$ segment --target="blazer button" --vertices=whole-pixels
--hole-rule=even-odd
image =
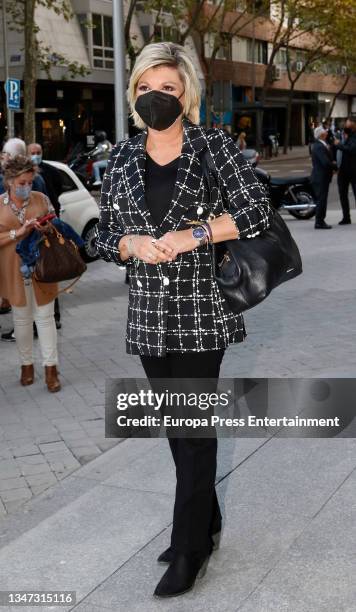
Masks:
[[[199,206],[197,209],[197,215],[200,216],[203,212],[204,210],[202,206]]]
[[[169,282],[169,278],[167,277],[163,277],[163,285],[168,286],[170,281]]]
[[[142,283],[138,278],[137,282],[137,286],[141,288],[142,287]]]

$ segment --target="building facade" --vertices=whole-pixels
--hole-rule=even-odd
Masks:
[[[72,145],[98,129],[106,130],[109,139],[114,140],[114,61],[112,11],[112,0],[71,0],[74,17],[69,21],[42,6],[36,7],[36,22],[39,27],[38,37],[49,50],[49,58],[61,55],[86,68],[88,74],[69,79],[64,68],[53,66],[49,76],[43,71],[39,70],[36,97],[36,119],[37,139],[43,143],[46,156],[56,159],[64,159]],[[255,144],[257,119],[264,77],[271,50],[273,12],[253,24],[249,23],[220,50],[214,64],[213,122],[230,124],[233,132],[246,131],[251,145]],[[302,74],[297,84],[292,107],[292,127],[291,142],[295,145],[306,144],[308,136],[308,127],[312,119],[321,119],[326,116],[334,95],[340,88],[344,78],[342,65],[338,71]],[[289,82],[287,76],[285,52],[282,48],[275,58],[274,80],[268,91],[263,114],[264,127],[278,132],[283,141]],[[163,14],[160,20],[145,10],[145,2],[139,2],[131,24],[133,40],[139,49],[154,34],[156,40],[179,38],[169,14]],[[23,36],[8,27],[8,51],[10,76],[22,79],[24,67]],[[338,97],[331,116],[337,121],[342,121],[352,112],[356,112],[356,78],[351,78],[342,95]],[[205,83],[201,49],[196,38],[188,37],[185,43],[197,69],[204,90]],[[0,103],[0,140],[6,133],[6,115],[4,89],[1,84]],[[23,132],[23,111],[15,112],[15,131],[20,137]],[[4,46],[0,44],[0,81],[4,81]],[[303,49],[296,49],[296,67],[303,62]],[[204,41],[204,55],[209,58],[210,41],[207,35]],[[204,95],[200,120],[205,121]],[[130,65],[127,57],[127,73]]]

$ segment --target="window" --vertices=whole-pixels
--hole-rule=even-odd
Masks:
[[[263,64],[267,64],[267,42],[265,41],[255,40],[254,51],[253,50],[253,40],[248,38],[247,45],[247,61],[252,62]],[[254,54],[254,59],[253,57]]]
[[[275,61],[273,62],[277,65],[283,66],[286,67],[287,65],[287,50],[284,48],[280,49],[279,49],[275,56]]]
[[[221,33],[221,45],[217,53],[216,58],[219,59],[227,60],[231,61],[232,57],[232,41],[231,37],[227,34]]]
[[[59,174],[61,179],[61,193],[64,193],[76,190],[78,190],[77,186],[70,176],[64,171],[56,167],[56,172],[57,170]]]
[[[93,65],[95,68],[114,69],[113,30],[112,17],[97,14],[93,14],[92,19],[93,29],[92,27],[93,47]]]

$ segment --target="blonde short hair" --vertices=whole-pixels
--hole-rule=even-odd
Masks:
[[[35,168],[33,163],[30,157],[23,155],[16,155],[3,163],[3,180],[5,188],[9,189],[11,181],[21,175],[30,172],[35,174]]]
[[[146,127],[146,125],[136,111],[134,107],[137,97],[137,84],[143,73],[147,70],[154,67],[165,65],[176,68],[184,86],[185,96],[185,101],[183,107],[183,114],[195,124],[199,124],[200,116],[201,86],[193,63],[186,50],[183,46],[170,42],[160,42],[148,44],[144,47],[136,60],[129,82],[127,94],[133,120],[136,127],[142,129]]]

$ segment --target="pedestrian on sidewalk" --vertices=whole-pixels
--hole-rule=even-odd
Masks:
[[[48,196],[58,218],[60,217],[60,206],[59,197],[63,191],[62,186],[62,181],[60,173],[55,167],[50,164],[43,161],[43,151],[41,143],[30,143],[27,148],[27,152],[31,159],[35,167],[37,173],[43,178]],[[61,317],[58,296],[55,300],[54,313],[57,330],[61,329]]]
[[[21,138],[10,138],[4,143],[1,155],[0,174],[0,195],[5,192],[2,167],[8,160],[18,155],[26,156],[26,144]],[[32,190],[46,194],[47,196],[46,186],[42,177],[35,171],[33,178]],[[1,334],[1,340],[8,342],[15,342],[14,329],[10,330]],[[12,310],[7,299],[3,297],[2,304],[3,312],[8,312]]]
[[[200,86],[194,66],[184,47],[168,42],[148,44],[138,57],[129,82],[128,95],[134,123],[143,133],[118,143],[114,148],[103,180],[99,222],[96,228],[96,248],[103,259],[121,265],[126,262],[130,280],[126,348],[128,354],[138,354],[152,387],[156,378],[179,382],[179,390],[187,393],[192,378],[209,378],[196,386],[196,392],[215,390],[225,349],[230,344],[244,341],[246,334],[243,317],[231,312],[212,274],[210,244],[236,238],[253,237],[269,227],[272,212],[264,189],[232,139],[219,128],[206,130],[199,126]],[[210,555],[220,536],[222,518],[215,488],[217,442],[216,437],[169,437],[169,443],[176,469],[177,484],[170,547],[159,556],[158,562],[170,564],[155,590],[156,597],[168,597],[178,595],[192,588],[198,575],[202,574]],[[221,180],[221,186],[214,195],[212,204],[205,185],[200,157],[207,148],[210,152]],[[211,212],[217,217],[209,221]]]
[[[328,130],[321,125],[314,130],[314,136],[315,140],[312,146],[312,166],[311,181],[317,201],[315,223],[315,229],[330,229],[333,227],[326,223],[325,220],[327,209],[327,204],[329,188],[332,178],[334,170],[336,170],[336,164],[333,160],[333,156],[329,146],[326,141],[328,136]]]
[[[349,193],[350,184],[356,201],[356,117],[349,117],[345,123],[342,141],[335,140],[336,149],[341,152],[341,160],[339,164],[338,179],[338,184],[339,194],[343,215],[339,225],[351,224]]]
[[[12,307],[16,342],[21,361],[21,384],[25,386],[34,383],[33,348],[33,321],[36,321],[47,387],[50,392],[58,391],[60,387],[57,371],[58,358],[57,351],[57,332],[54,319],[54,299],[58,292],[58,283],[46,283],[45,287],[37,282],[33,274],[25,278],[22,274],[20,257],[16,252],[16,244],[28,236],[34,228],[41,232],[49,232],[49,224],[41,226],[36,219],[54,211],[47,196],[32,190],[33,177],[35,170],[32,160],[25,156],[16,156],[7,161],[3,168],[5,192],[0,198],[0,294],[6,296]]]

